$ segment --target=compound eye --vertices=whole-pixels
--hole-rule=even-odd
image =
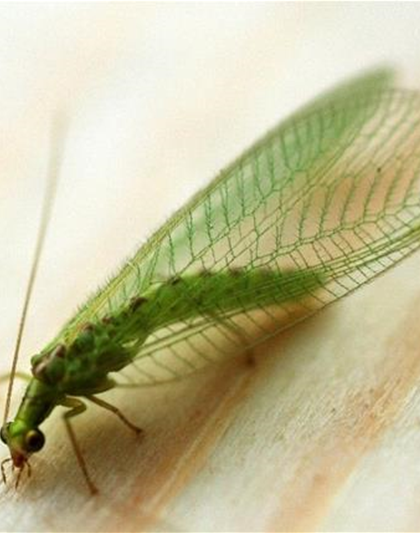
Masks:
[[[27,451],[31,452],[35,452],[40,450],[44,446],[45,440],[44,434],[40,430],[34,429],[30,429],[27,433],[25,437],[25,443]]]
[[[10,422],[4,425],[3,425],[0,431],[0,437],[2,442],[6,444],[7,444],[7,437],[10,424]]]

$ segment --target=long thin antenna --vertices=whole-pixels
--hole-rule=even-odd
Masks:
[[[47,170],[47,181],[41,213],[40,223],[29,277],[26,289],[23,306],[20,318],[11,369],[3,420],[5,424],[8,418],[14,382],[15,378],[21,343],[26,322],[27,314],[42,253],[54,203],[57,187],[59,171],[61,161],[63,142],[65,134],[65,122],[62,116],[57,116],[52,124],[50,146],[51,146],[48,169]]]

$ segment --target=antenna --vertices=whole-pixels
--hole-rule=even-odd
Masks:
[[[44,195],[39,227],[29,276],[26,288],[22,310],[19,322],[10,375],[3,420],[5,424],[8,418],[14,382],[15,378],[21,343],[25,326],[30,302],[42,253],[54,203],[56,194],[60,164],[62,159],[62,153],[63,143],[66,127],[66,123],[62,115],[57,115],[52,123],[50,138],[50,154],[47,172],[47,181]]]

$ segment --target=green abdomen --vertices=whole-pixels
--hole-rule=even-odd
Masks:
[[[245,270],[231,269],[219,273],[203,272],[199,274],[173,278],[143,295],[136,296],[119,309],[103,318],[100,322],[85,324],[70,345],[61,344],[49,351],[33,358],[33,371],[35,376],[47,383],[55,383],[58,389],[68,394],[81,394],[103,387],[108,373],[117,371],[128,365],[137,354],[149,335],[159,329],[178,322],[186,322],[201,317],[222,320],[224,315],[234,312],[239,313],[263,307],[298,301],[317,290],[324,283],[321,274],[315,269],[276,271],[264,269]]]

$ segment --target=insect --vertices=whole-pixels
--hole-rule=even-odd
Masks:
[[[47,200],[15,353],[1,437],[12,455],[1,464],[4,479],[6,460],[19,469],[18,480],[31,455],[42,448],[46,439],[39,428],[57,404],[68,408],[63,418],[78,461],[91,492],[96,491],[73,431],[71,419],[85,410],[85,398],[114,413],[133,431],[140,432],[118,409],[96,395],[115,387],[147,385],[179,378],[228,355],[242,353],[281,330],[309,316],[378,275],[420,246],[420,94],[395,88],[392,73],[382,70],[365,74],[332,90],[270,131],[179,210],[124,264],[118,274],[96,292],[43,350],[32,358],[32,375],[15,418],[8,422],[10,399],[23,326],[52,202]],[[57,156],[52,163],[52,181],[57,169]]]

